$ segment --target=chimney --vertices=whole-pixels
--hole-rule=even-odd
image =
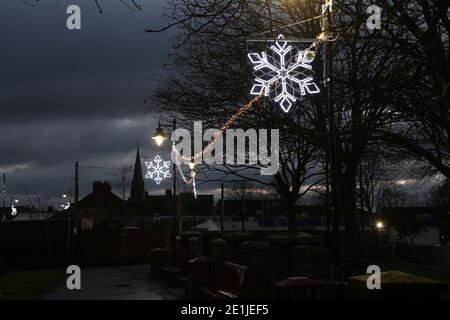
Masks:
[[[111,192],[111,188],[108,182],[106,181],[94,181],[93,186],[93,193],[109,193]]]

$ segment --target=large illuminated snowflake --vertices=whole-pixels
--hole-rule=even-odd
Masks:
[[[169,170],[171,161],[164,161],[158,154],[153,160],[149,162],[145,162],[145,164],[148,170],[146,175],[145,178],[147,179],[151,179],[153,180],[159,185],[163,179],[171,177]]]
[[[289,111],[295,101],[308,93],[312,94],[320,92],[319,88],[313,81],[311,67],[310,63],[314,60],[314,53],[309,50],[299,50],[291,46],[284,40],[284,36],[280,34],[277,41],[270,47],[271,55],[266,52],[258,53],[249,53],[248,56],[254,67],[254,72],[256,84],[251,88],[251,95],[258,95],[263,94],[278,103],[285,112]]]

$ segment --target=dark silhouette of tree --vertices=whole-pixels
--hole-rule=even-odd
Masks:
[[[320,150],[311,152],[314,156],[292,168],[281,160],[281,170],[275,181],[279,183],[278,190],[289,203],[293,203],[305,181],[304,169],[314,163],[318,169],[324,164],[332,143],[337,150],[330,162],[333,168],[330,172],[330,178],[336,185],[338,214],[344,218],[348,243],[353,251],[360,252],[359,229],[356,215],[358,172],[361,163],[372,147],[382,144],[393,145],[407,152],[406,157],[413,156],[432,164],[434,169],[446,174],[448,157],[448,73],[448,25],[447,16],[448,2],[418,1],[407,5],[402,1],[375,1],[384,11],[382,30],[368,30],[366,9],[372,1],[338,0],[334,2],[333,20],[333,34],[339,37],[333,41],[333,114],[337,124],[335,132],[330,132],[326,95],[322,94],[301,100],[287,117],[278,113],[277,107],[266,101],[257,103],[251,112],[239,118],[239,127],[278,127],[282,132],[283,140],[291,136],[298,146],[313,145]],[[167,68],[173,73],[156,92],[155,97],[160,107],[183,115],[186,120],[205,119],[208,125],[216,127],[225,122],[247,99],[252,76],[247,59],[248,48],[256,45],[248,39],[271,40],[280,32],[291,37],[315,37],[320,34],[320,3],[292,1],[228,1],[172,0],[167,27],[176,26],[182,31],[174,38],[173,45],[176,49],[171,56]],[[314,69],[319,80],[324,64],[320,45],[316,50]],[[295,144],[284,140],[284,151],[295,153]],[[287,174],[290,176],[288,185],[281,178]],[[329,138],[333,134],[335,142]],[[309,18],[308,22],[298,23]]]
[[[143,8],[141,4],[136,0],[119,0],[125,7],[132,11],[134,11],[139,10],[139,11],[143,10]],[[21,0],[22,2],[23,3],[29,6],[34,7],[38,4],[39,4],[39,0]],[[92,0],[95,4],[100,14],[103,12],[103,1],[99,0]],[[56,4],[59,8],[60,2],[60,0],[56,0]]]
[[[393,227],[397,231],[399,240],[404,243],[408,244],[413,245],[415,240],[420,233],[426,230],[426,225],[423,219],[419,216],[412,215],[407,212],[404,213],[400,211],[395,214],[391,215],[388,220],[389,225]]]
[[[382,8],[384,17],[382,31],[380,35],[384,40],[383,50],[391,55],[399,56],[409,66],[401,75],[392,103],[394,107],[393,111],[401,122],[398,126],[388,128],[380,133],[381,138],[390,144],[396,145],[411,154],[428,163],[431,167],[430,174],[440,172],[448,178],[450,177],[450,59],[449,39],[450,25],[448,14],[450,2],[446,0],[413,0],[406,2],[397,0],[391,1],[385,0],[373,1]]]
[[[430,199],[430,204],[434,206],[442,208],[444,212],[450,212],[450,181],[449,179],[445,179],[441,184],[433,188],[431,192]]]

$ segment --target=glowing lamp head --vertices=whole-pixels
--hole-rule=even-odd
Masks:
[[[20,201],[17,199],[15,199],[14,202],[17,203]]]
[[[162,144],[167,138],[164,133],[162,128],[159,126],[156,130],[152,138],[156,143],[159,146],[163,145]]]
[[[67,194],[65,192],[62,196],[63,198],[67,198]]]
[[[384,223],[382,221],[378,221],[376,224],[376,228],[379,230],[383,229],[384,227]]]

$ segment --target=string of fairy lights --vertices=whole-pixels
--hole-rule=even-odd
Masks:
[[[175,163],[178,169],[183,180],[187,185],[192,184],[195,199],[197,196],[196,184],[195,177],[196,179],[195,165],[195,161],[201,157],[212,148],[215,142],[219,136],[223,134],[223,133],[239,116],[248,111],[254,106],[256,102],[260,100],[263,96],[262,93],[244,105],[237,110],[237,112],[230,117],[221,128],[214,133],[208,142],[207,146],[201,151],[191,157],[187,157],[180,154],[174,144],[172,150],[176,160]],[[191,170],[190,172],[191,178],[186,178],[181,167],[181,160],[190,161],[189,163]]]

